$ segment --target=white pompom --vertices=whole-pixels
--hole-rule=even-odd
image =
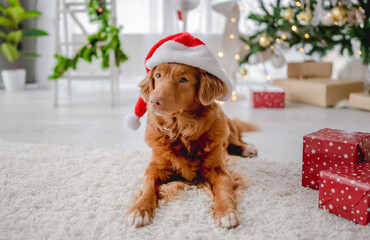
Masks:
[[[141,125],[140,118],[138,117],[133,113],[129,114],[125,117],[125,123],[126,127],[127,127],[133,130],[137,130],[140,126]]]

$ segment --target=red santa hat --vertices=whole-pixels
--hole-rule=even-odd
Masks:
[[[211,73],[225,83],[228,88],[228,93],[217,100],[225,101],[232,95],[233,85],[225,73],[221,68],[216,58],[213,54],[203,42],[197,38],[186,32],[172,35],[165,38],[156,43],[149,52],[145,60],[145,66],[147,73],[156,66],[162,63],[180,63],[199,68]],[[140,127],[140,118],[146,113],[146,102],[140,97],[139,97],[133,114],[128,115],[125,120],[127,126],[132,129],[135,130]]]

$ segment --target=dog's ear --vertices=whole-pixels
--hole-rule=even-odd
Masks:
[[[140,94],[144,101],[147,102],[149,101],[149,96],[152,90],[154,90],[154,80],[152,76],[155,68],[154,68],[149,72],[148,72],[146,76],[139,84],[140,90]]]
[[[206,106],[210,104],[216,99],[227,94],[228,93],[228,89],[225,83],[215,76],[203,70],[200,70],[199,85],[198,96],[200,103]]]

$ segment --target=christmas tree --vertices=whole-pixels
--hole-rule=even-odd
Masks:
[[[248,62],[250,57],[255,54],[260,54],[266,51],[272,51],[283,46],[295,47],[299,48],[300,52],[310,55],[317,53],[321,56],[325,56],[327,52],[339,45],[341,55],[346,53],[351,56],[358,53],[361,56],[363,64],[370,64],[370,6],[367,0],[350,1],[340,0],[336,1],[326,0],[309,0],[293,1],[287,6],[282,6],[280,0],[270,6],[272,10],[268,10],[262,0],[259,0],[261,8],[265,14],[261,15],[251,13],[248,18],[257,22],[261,28],[252,35],[248,37],[241,37],[241,39],[246,45],[246,49],[249,50],[246,56],[241,60],[240,64]],[[356,53],[353,46],[355,41],[359,42],[360,47]]]
[[[99,22],[101,26],[97,33],[93,34],[88,37],[88,43],[78,50],[75,56],[71,58],[57,54],[54,55],[57,60],[57,62],[55,66],[53,75],[49,76],[49,79],[54,80],[63,77],[64,73],[70,69],[76,69],[79,60],[82,59],[88,62],[92,61],[93,57],[98,58],[100,55],[102,59],[102,69],[108,68],[110,64],[109,59],[109,52],[113,50],[115,58],[115,63],[116,67],[119,67],[121,63],[127,60],[128,58],[121,48],[121,43],[119,37],[120,29],[113,25],[109,24],[110,16],[110,11],[106,7],[106,0],[89,0],[88,6],[90,9],[89,13],[91,22]]]

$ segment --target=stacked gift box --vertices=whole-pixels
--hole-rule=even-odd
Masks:
[[[349,99],[350,94],[353,93],[363,92],[364,88],[364,81],[342,80],[331,80],[332,68],[332,63],[319,62],[307,61],[309,62],[295,63],[288,63],[288,78],[286,79],[274,80],[274,85],[282,87],[285,91],[286,100],[296,101],[324,107],[333,107],[339,102],[345,99]],[[354,96],[353,105],[350,106],[355,107],[359,104],[364,110],[363,105],[370,106],[363,104],[363,100],[358,101],[358,96]],[[365,94],[370,102],[370,97],[368,93]]]
[[[353,132],[326,128],[315,132],[305,135],[303,141],[302,186],[319,189],[319,207],[331,212],[359,223],[365,225],[370,221],[370,137],[370,133]]]
[[[351,93],[349,97],[349,106],[351,107],[360,109],[370,111],[370,90],[366,92],[361,92]]]
[[[266,86],[264,87],[254,87],[250,90],[252,90],[252,99],[253,107],[256,108],[284,108],[285,106],[285,94],[283,89],[279,87],[273,86]]]
[[[370,221],[370,163],[361,163],[347,166],[338,167],[331,170],[322,170],[320,173],[319,207],[323,209],[363,225],[367,225]]]

